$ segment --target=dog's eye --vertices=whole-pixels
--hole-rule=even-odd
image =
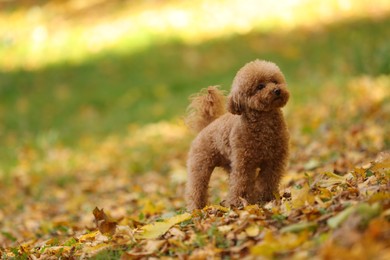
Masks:
[[[258,90],[261,90],[265,88],[266,86],[266,84],[264,83],[260,83],[257,87]]]

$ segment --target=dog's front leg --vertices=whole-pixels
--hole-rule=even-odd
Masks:
[[[227,200],[222,205],[233,207],[237,207],[241,206],[246,202],[252,204],[256,202],[256,197],[254,192],[254,188],[256,173],[256,168],[252,166],[250,162],[245,161],[241,161],[232,165],[232,170],[230,174],[229,185],[229,192]]]
[[[263,203],[270,201],[275,198],[275,196],[279,191],[279,184],[282,176],[285,171],[285,167],[283,161],[278,161],[275,163],[270,162],[262,164],[260,168],[260,171],[256,179],[255,190],[257,198],[257,202]]]

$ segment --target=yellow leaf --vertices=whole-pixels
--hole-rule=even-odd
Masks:
[[[319,197],[323,200],[330,200],[332,198],[332,194],[331,191],[326,188],[317,187],[319,188],[317,189],[321,192],[320,193]]]
[[[101,251],[111,246],[111,245],[106,243],[102,243],[91,247],[88,247],[84,248],[84,251],[88,253],[96,253]]]
[[[155,239],[159,237],[165,233],[174,225],[184,221],[187,220],[191,219],[191,214],[187,213],[183,213],[185,214],[178,215],[164,220],[165,221],[157,222],[143,226],[140,230],[142,233],[136,235],[136,238],[141,239]]]
[[[81,237],[78,238],[80,242],[93,241],[98,233],[99,233],[99,231],[96,231],[89,233],[81,236]]]
[[[390,193],[382,192],[377,192],[379,193],[374,193],[369,199],[368,201],[371,202],[383,201],[388,200],[390,199]]]
[[[310,187],[306,184],[300,189],[292,189],[291,192],[291,198],[292,196],[291,204],[293,209],[299,208],[305,205],[305,203],[307,203],[312,204],[314,201],[314,197],[310,192]]]
[[[250,248],[250,251],[252,255],[260,256],[264,256],[268,258],[272,258],[276,252],[280,252],[279,253],[295,249],[300,246],[308,240],[309,233],[304,231],[298,234],[290,233],[286,233],[280,236],[276,237],[270,232],[266,232],[265,236],[263,241],[256,245]]]
[[[250,248],[250,252],[252,255],[259,256],[263,256],[269,258],[271,258],[276,250],[277,250],[277,246],[274,244],[261,243],[261,244],[254,246]]]
[[[245,207],[244,206],[244,210],[251,214],[257,215],[261,215],[263,214],[263,210],[258,206],[260,205],[255,204],[253,205],[249,205]]]
[[[218,229],[221,233],[225,234],[232,230],[233,229],[233,225],[222,225],[224,226],[219,226]]]
[[[255,237],[259,235],[260,233],[260,229],[258,225],[253,224],[249,226],[245,229],[245,231],[248,237]]]
[[[366,170],[367,169],[361,168],[356,167],[352,173],[353,174],[355,178],[360,177],[360,178],[364,178]]]
[[[339,184],[344,183],[346,183],[346,176],[340,176],[335,174],[331,172],[324,172],[323,175],[328,177],[327,179],[323,178],[319,181],[318,186],[323,187],[328,187]]]
[[[322,173],[330,178],[341,181],[341,182],[346,180],[345,179],[343,176],[342,176],[335,174],[331,172],[324,172],[325,173]]]
[[[389,169],[390,167],[390,159],[386,159],[388,160],[385,160],[381,162],[377,163],[372,166],[370,170],[374,171],[382,169]]]
[[[45,253],[56,254],[60,252],[62,253],[60,254],[69,254],[69,251],[70,253],[72,247],[70,246],[51,246],[53,247],[49,247],[45,249]]]
[[[289,215],[292,209],[292,205],[291,201],[283,200],[282,201],[282,202],[280,206],[280,213],[284,215]]]
[[[164,205],[161,203],[156,203],[150,200],[150,199],[146,199],[143,201],[139,203],[143,205],[144,205],[142,212],[145,214],[152,215],[160,213],[164,210]]]
[[[229,208],[221,206],[222,205],[211,205],[207,206],[203,209],[206,210],[213,209],[218,210],[224,212],[228,212],[229,210]]]

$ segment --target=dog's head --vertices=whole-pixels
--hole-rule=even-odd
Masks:
[[[273,109],[283,107],[287,102],[289,98],[289,93],[286,87],[286,84],[284,76],[277,65],[271,62],[256,60],[248,63],[238,71],[233,81],[231,92],[228,99],[228,109],[231,113],[240,115],[241,114],[251,110],[264,111],[269,111]]]

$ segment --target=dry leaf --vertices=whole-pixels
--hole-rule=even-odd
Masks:
[[[100,210],[96,207],[93,211],[94,216],[96,225],[100,232],[103,234],[113,235],[115,232],[117,224],[117,222],[112,220],[105,214],[103,209]]]
[[[293,188],[291,191],[291,195],[292,201],[291,199],[292,208],[295,209],[302,207],[307,203],[310,204],[314,203],[314,197],[312,193],[310,192],[310,188],[308,184],[304,184],[301,188]]]
[[[80,242],[93,241],[97,235],[98,235],[99,231],[93,231],[95,232],[91,232],[86,234],[79,237],[78,239]]]
[[[111,247],[113,245],[109,243],[101,243],[94,246],[88,247],[86,247],[84,248],[84,252],[91,254],[95,254],[101,251]]]
[[[327,220],[327,222],[328,226],[334,229],[341,225],[355,210],[355,207],[351,206],[339,213],[335,216]]]
[[[191,219],[191,214],[187,213],[183,213],[185,214],[178,215],[164,220],[160,222],[156,222],[151,224],[146,225],[140,228],[140,233],[135,236],[136,238],[141,239],[155,239],[166,233],[172,226],[181,222]]]
[[[281,233],[294,232],[300,232],[300,231],[308,229],[311,230],[316,228],[318,224],[314,222],[301,222],[303,223],[298,223],[283,227],[280,231]]]
[[[255,237],[259,235],[260,233],[260,227],[258,225],[254,224],[251,225],[246,228],[245,227],[245,231],[248,237]]]

